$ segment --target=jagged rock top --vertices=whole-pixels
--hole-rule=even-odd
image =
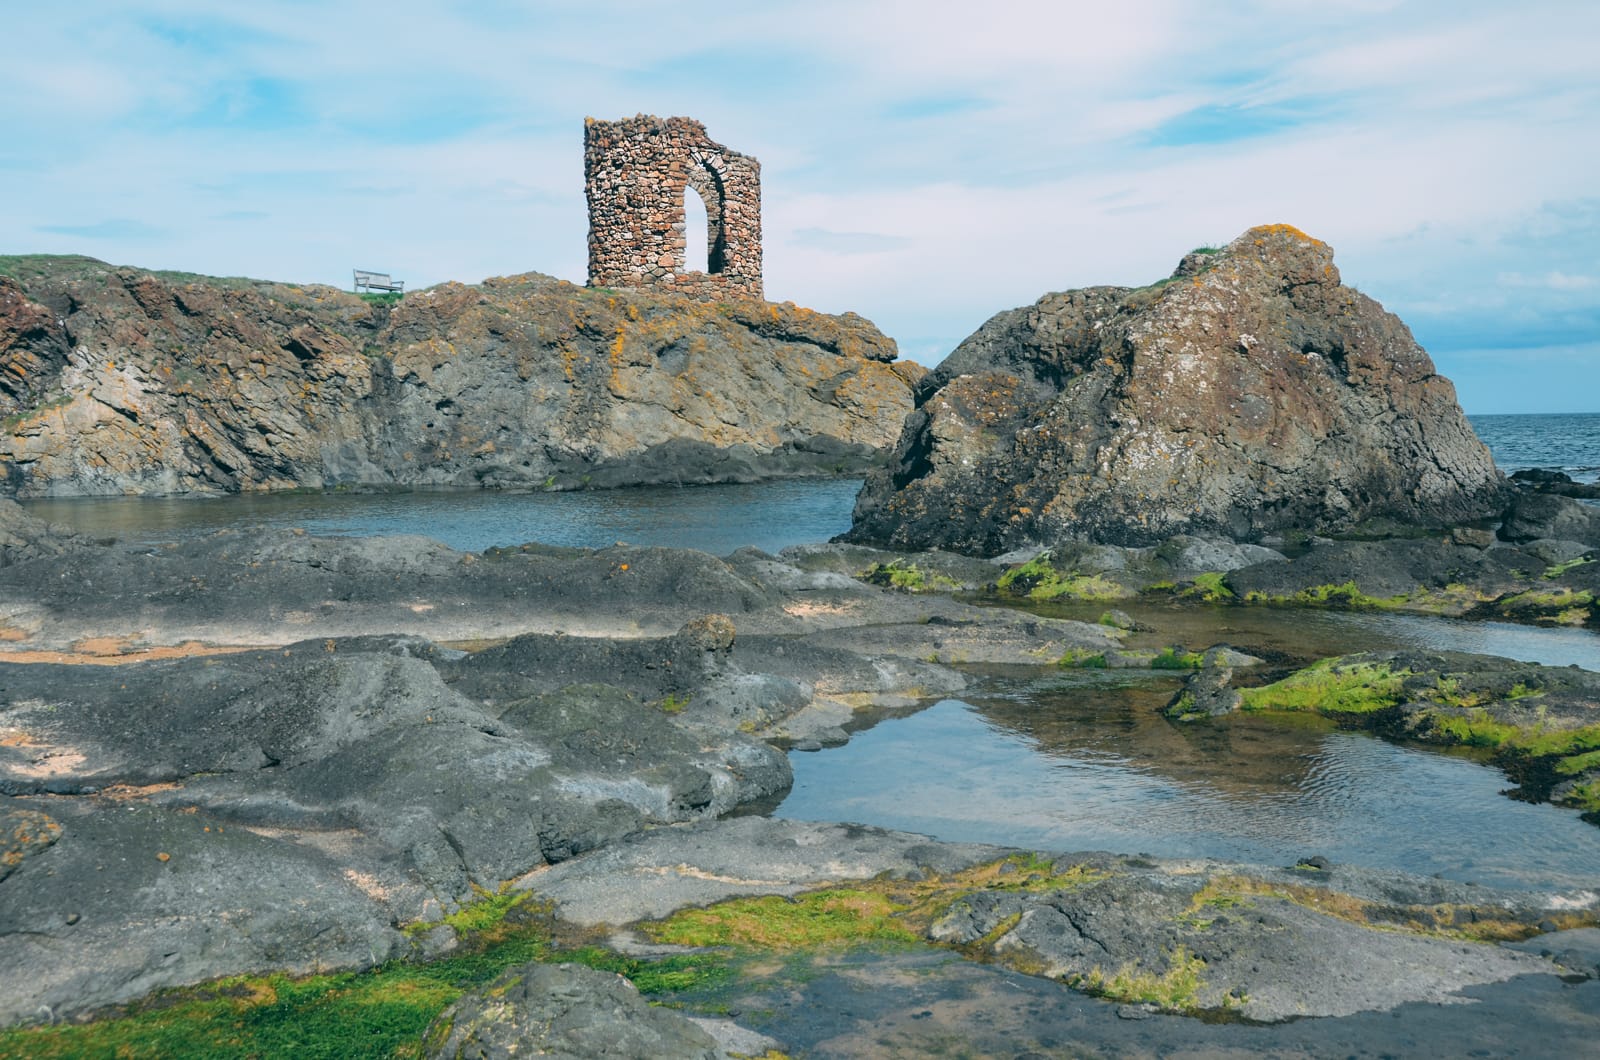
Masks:
[[[476,486],[538,488],[730,481],[862,467],[892,446],[922,368],[896,360],[895,343],[857,314],[830,315],[756,299],[701,303],[670,292],[587,290],[537,272],[413,291],[394,304],[367,301],[332,288],[142,272],[81,258],[1,259],[0,306],[0,479],[17,496],[187,492],[347,486]]]
[[[1333,531],[1379,516],[1432,525],[1488,516],[1503,502],[1506,484],[1456,403],[1455,392],[1402,322],[1372,299],[1341,283],[1331,247],[1286,224],[1252,228],[1223,249],[1189,253],[1169,279],[1145,288],[1099,287],[1055,293],[990,319],[921,382],[890,470],[872,474],[857,503],[851,541],[994,554],[1027,544],[1077,539],[1143,546],[1177,534],[1222,534],[1245,541],[1286,527]]]

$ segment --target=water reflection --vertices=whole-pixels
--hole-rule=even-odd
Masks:
[[[1196,726],[1173,726],[1155,713],[1176,686],[1169,678],[1116,687],[1097,676],[1072,685],[1022,687],[967,702],[949,699],[911,717],[886,721],[835,751],[792,755],[796,786],[775,815],[797,819],[850,820],[929,834],[943,839],[1069,850],[1097,849],[1171,857],[1206,857],[1285,865],[1317,853],[1332,860],[1511,887],[1593,887],[1600,883],[1600,831],[1566,810],[1517,802],[1498,794],[1508,783],[1498,771],[1464,757],[1390,744],[1363,734],[1337,731],[1320,719],[1235,718]]]
[[[1129,643],[1131,647],[1160,648],[1175,642],[1199,649],[1221,641],[1281,661],[1301,661],[1354,652],[1405,649],[1456,651],[1495,655],[1529,662],[1600,670],[1600,636],[1587,629],[1526,626],[1506,622],[1457,619],[1438,616],[1254,606],[1247,607],[1128,601],[1118,605],[1159,633],[1136,635]],[[1078,603],[1057,605],[1029,605],[1040,613],[1095,622],[1107,605]]]
[[[476,490],[371,494],[248,494],[220,497],[34,499],[22,503],[37,517],[69,525],[92,536],[148,544],[191,538],[226,528],[301,528],[318,535],[421,534],[459,549],[472,551],[527,542],[601,548],[622,540],[631,544],[694,548],[720,556],[747,545],[773,552],[793,544],[823,541],[848,529],[859,478],[791,480],[748,485],[657,487],[557,493],[512,493]]]

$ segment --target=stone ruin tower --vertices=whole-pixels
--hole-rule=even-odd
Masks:
[[[589,220],[589,286],[666,289],[708,300],[732,297],[763,298],[759,163],[756,159],[734,152],[708,139],[703,124],[691,118],[639,116],[612,122],[585,119],[585,180]],[[685,192],[691,187],[705,203],[708,224],[706,272],[686,271]]]

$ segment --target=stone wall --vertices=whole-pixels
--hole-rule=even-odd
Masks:
[[[613,122],[586,119],[585,142],[586,193],[590,218],[589,286],[667,289],[703,299],[763,298],[759,162],[709,140],[702,123],[689,118],[639,115]],[[690,187],[703,198],[707,214],[707,272],[686,270],[685,193]]]

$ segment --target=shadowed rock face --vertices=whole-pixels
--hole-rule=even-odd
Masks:
[[[858,501],[851,541],[993,554],[1028,543],[1083,539],[1142,546],[1182,532],[1253,539],[1273,530],[1299,527],[1331,532],[1378,516],[1433,525],[1494,515],[1505,499],[1506,484],[1458,408],[1454,392],[1401,321],[1371,299],[1341,284],[1330,247],[1286,225],[1253,228],[1217,253],[1188,255],[1168,282],[1141,289],[1102,287],[1057,293],[992,318],[921,382],[890,470],[872,473]]]
[[[149,274],[80,258],[37,258],[21,283],[0,276],[0,466],[17,496],[76,495],[352,486],[468,486],[569,488],[656,483],[750,481],[770,476],[860,469],[892,446],[921,368],[895,361],[895,345],[866,320],[757,301],[698,304],[678,294],[590,290],[536,274],[430,288],[389,307],[325,287]]]

